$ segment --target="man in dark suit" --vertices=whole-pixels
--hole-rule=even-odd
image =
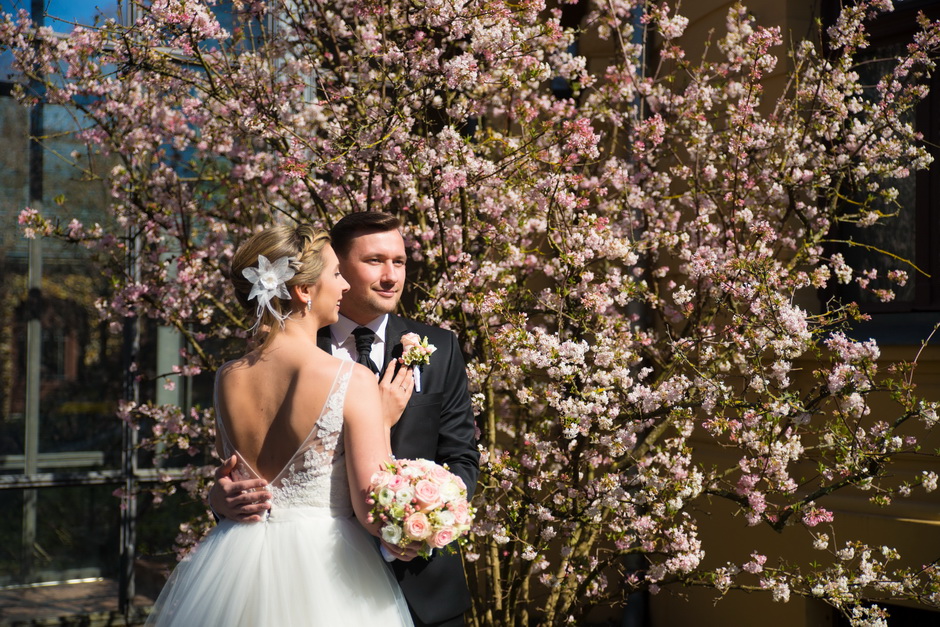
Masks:
[[[471,496],[477,481],[479,457],[475,442],[475,428],[463,358],[454,333],[394,315],[405,283],[406,252],[397,217],[377,212],[359,212],[344,217],[331,229],[332,245],[340,260],[340,271],[351,286],[341,302],[339,322],[319,331],[318,345],[338,357],[363,363],[378,373],[394,364],[402,352],[401,336],[412,332],[437,347],[428,364],[414,368],[413,392],[391,435],[392,451],[397,458],[427,458],[446,465],[465,482]],[[416,625],[455,626],[464,624],[463,615],[471,604],[460,555],[438,552],[430,559],[395,560],[391,565],[411,609]],[[210,493],[210,504],[218,514],[241,520],[253,520],[268,505],[257,500],[258,493],[246,495],[246,482],[231,482],[223,466],[219,480]],[[381,377],[386,388],[393,383],[391,377]]]

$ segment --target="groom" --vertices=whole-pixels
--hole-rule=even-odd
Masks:
[[[319,331],[318,346],[340,358],[375,364],[374,370],[382,370],[402,353],[401,335],[415,333],[437,347],[428,364],[416,369],[413,393],[399,421],[390,431],[393,454],[399,458],[425,458],[444,464],[464,480],[471,496],[476,485],[479,457],[475,442],[475,428],[463,358],[454,333],[394,315],[405,283],[406,254],[398,218],[380,212],[359,212],[345,216],[331,229],[332,245],[340,261],[340,270],[351,287],[341,301],[339,322]],[[470,606],[470,598],[459,554],[437,553],[430,559],[416,558],[410,561],[393,561],[391,566],[409,605],[416,626],[452,627],[464,624],[463,615]],[[217,513],[238,520],[251,520],[268,504],[250,503],[241,495],[247,486],[223,476],[209,493],[210,504]]]

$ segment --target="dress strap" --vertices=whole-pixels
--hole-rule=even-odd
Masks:
[[[321,409],[319,416],[304,441],[299,448],[299,452],[304,450],[312,440],[319,437],[319,432],[324,429],[331,431],[338,430],[342,422],[342,410],[350,376],[355,363],[350,361],[340,360],[340,364],[337,370],[328,395]]]
[[[351,373],[355,363],[343,360],[338,360],[339,364],[327,397],[316,420],[307,436],[295,452],[291,459],[269,484],[274,485],[291,469],[295,462],[303,458],[304,453],[310,448],[327,449],[332,450],[338,440],[334,437],[325,438],[324,434],[338,434],[342,427],[343,415],[343,405]]]

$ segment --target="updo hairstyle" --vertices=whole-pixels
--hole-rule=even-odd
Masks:
[[[239,247],[232,260],[230,276],[238,301],[251,312],[256,311],[256,302],[247,300],[253,285],[242,273],[245,268],[258,266],[258,256],[263,255],[272,263],[284,257],[293,257],[290,266],[296,274],[284,284],[289,288],[295,285],[308,285],[317,283],[323,269],[322,249],[331,242],[330,234],[309,225],[292,226],[278,225],[266,229],[252,236]],[[269,331],[269,341],[281,326],[280,321],[265,307],[257,328]],[[271,306],[283,316],[291,312],[291,300],[283,300],[276,297],[271,300]]]

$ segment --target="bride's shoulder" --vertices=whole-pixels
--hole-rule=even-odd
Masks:
[[[250,368],[252,361],[249,353],[240,357],[223,363],[218,369],[216,373],[217,378],[222,379],[233,376],[238,376]]]
[[[378,385],[374,374],[366,367],[355,362],[351,367],[349,380],[344,403],[344,420],[349,423],[368,425],[375,419],[380,417],[380,412],[376,412],[375,408],[381,404],[381,400]]]
[[[321,351],[321,354],[313,355],[307,355],[286,367],[291,370],[302,388],[308,390],[323,388],[328,390],[336,379],[348,371],[349,362],[341,360]]]
[[[365,366],[358,363],[353,362],[349,363],[350,371],[350,383],[360,387],[364,386],[378,389],[378,384],[376,379],[376,375]]]
[[[244,382],[255,378],[254,370],[257,370],[258,357],[252,353],[249,353],[240,357],[224,363],[216,372],[216,381],[219,388],[223,389],[234,386],[237,387],[243,384]]]
[[[349,371],[349,381],[348,385],[347,398],[362,398],[363,394],[368,395],[379,390],[375,375],[369,369],[362,365],[357,363],[352,363],[348,365]]]

